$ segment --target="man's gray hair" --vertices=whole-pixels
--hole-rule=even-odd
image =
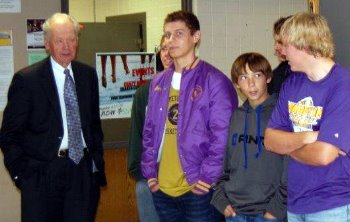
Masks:
[[[44,37],[46,38],[49,36],[53,23],[55,23],[55,21],[60,20],[67,22],[69,22],[73,24],[76,36],[78,37],[80,30],[80,26],[76,19],[72,16],[64,13],[56,13],[47,19],[43,25],[43,27]]]

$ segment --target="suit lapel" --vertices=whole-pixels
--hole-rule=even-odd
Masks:
[[[88,110],[88,107],[86,107],[86,101],[89,99],[84,97],[87,95],[84,90],[88,89],[88,87],[84,85],[87,83],[84,75],[77,66],[77,64],[72,61],[72,64],[71,62],[73,72],[76,89],[80,115],[82,128],[84,128],[86,122],[84,116],[84,111]]]
[[[42,82],[41,83],[52,106],[54,112],[59,120],[62,122],[61,108],[60,107],[59,98],[57,90],[56,82],[55,81],[53,72],[50,60],[50,57],[44,61],[43,68],[42,72],[40,72]]]

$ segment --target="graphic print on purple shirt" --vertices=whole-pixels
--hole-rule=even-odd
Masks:
[[[177,103],[173,105],[169,108],[168,115],[168,120],[172,123],[170,124],[177,125],[178,115],[178,103]]]
[[[292,122],[294,132],[313,131],[313,127],[317,125],[319,120],[321,119],[323,111],[323,107],[319,106],[314,106],[313,100],[312,97],[308,96],[308,97],[304,98],[297,102],[288,101],[288,107],[289,117]]]

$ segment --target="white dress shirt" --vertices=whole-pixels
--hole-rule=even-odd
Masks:
[[[64,70],[66,69],[59,64],[51,57],[51,62],[53,71],[58,93],[60,106],[61,110],[62,120],[64,132],[60,147],[60,150],[69,148],[68,145],[68,132],[67,125],[66,110],[64,98],[64,87],[65,77]],[[72,72],[71,64],[69,64],[67,68],[68,69],[70,70],[70,74],[74,82],[73,70]],[[81,133],[84,147],[86,147],[86,144],[83,135],[82,131]]]

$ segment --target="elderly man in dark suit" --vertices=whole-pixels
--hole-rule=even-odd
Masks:
[[[99,114],[99,103],[98,82],[95,69],[74,60],[78,46],[79,24],[74,18],[66,14],[56,13],[47,20],[43,26],[46,48],[51,56],[43,61],[23,69],[14,75],[8,94],[8,103],[5,109],[0,134],[0,146],[4,156],[4,162],[14,182],[21,192],[22,221],[94,221],[100,193],[100,186],[106,185],[106,178],[104,172],[104,166],[102,140],[103,136]]]

